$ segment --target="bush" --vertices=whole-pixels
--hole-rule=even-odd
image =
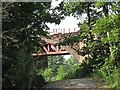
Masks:
[[[58,74],[56,78],[58,79],[56,80],[60,80],[67,79],[76,78],[76,71],[78,67],[78,65],[63,65],[59,67],[58,70]]]
[[[118,68],[112,69],[110,73],[108,74],[109,71],[105,71],[102,67],[101,69],[93,73],[92,76],[93,77],[96,79],[104,80],[107,84],[109,88],[111,88],[113,90],[120,90],[120,68]],[[105,67],[104,66],[104,68],[105,68]]]
[[[51,68],[46,68],[44,72],[42,74],[44,77],[47,83],[48,82],[52,81],[52,79],[53,75],[54,76]]]
[[[111,88],[115,90],[118,90],[118,87],[120,90],[120,68],[116,69],[113,70],[113,71],[106,79],[109,86]]]
[[[77,77],[83,78],[89,76],[91,74],[92,70],[91,64],[88,62],[90,61],[86,62],[81,63],[81,64],[77,70],[76,69],[76,73]]]
[[[68,67],[70,68],[66,70],[68,70],[66,75],[65,78],[67,79],[76,78],[76,70],[78,69],[78,65],[72,65]]]
[[[79,63],[72,58],[71,58],[67,60],[66,60],[62,63],[57,66],[56,71],[54,68],[50,68],[50,67],[47,68],[43,71],[40,70],[39,73],[39,75],[42,74],[47,82],[55,81],[56,80],[60,80],[67,79],[76,78],[76,71],[78,68]],[[53,71],[55,70],[55,72]]]
[[[58,69],[58,73],[56,77],[56,80],[61,80],[65,79],[65,77],[66,71],[64,66],[60,66]]]

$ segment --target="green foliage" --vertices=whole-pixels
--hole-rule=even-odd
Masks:
[[[63,56],[48,56],[48,68],[51,68],[53,71],[55,75],[57,72],[57,68],[61,65],[62,65],[65,59],[64,60]]]
[[[79,42],[79,38],[78,37],[80,36],[74,36],[70,37],[67,37],[69,38],[65,37],[64,41],[60,42],[59,45],[72,45],[77,42]]]
[[[75,78],[76,76],[76,70],[78,69],[79,65],[80,64],[76,61],[75,60],[75,59],[71,57],[70,59],[69,59],[64,62],[65,64],[60,66],[58,69],[58,72],[56,78],[57,80],[61,80],[66,79]]]
[[[72,64],[68,65],[60,66],[58,69],[58,73],[56,77],[57,80],[61,80],[75,78],[76,76],[76,71],[78,67],[77,65],[70,65]]]
[[[23,50],[20,50],[17,56],[16,63],[16,64],[11,66],[13,67],[8,70],[10,70],[9,73],[6,73],[5,80],[7,80],[7,83],[6,81],[2,82],[4,83],[3,88],[9,88],[7,87],[12,88],[23,88],[21,89],[25,88],[29,88],[33,86],[31,86],[32,81],[36,75],[36,71],[38,68],[38,66],[35,60],[33,60],[30,53],[27,53],[26,49],[24,48],[21,49]],[[43,79],[41,78],[43,77],[39,78],[39,79]],[[38,83],[41,85],[43,84]],[[9,85],[7,84],[8,82],[9,84]],[[9,78],[9,82],[8,80]],[[35,83],[34,85],[36,85]]]
[[[73,65],[71,68],[69,65],[69,69],[67,74],[66,77],[67,79],[71,78],[69,79],[73,78],[76,78],[76,70],[78,69],[78,65]]]
[[[82,14],[85,13],[87,14],[87,19],[82,23],[80,23],[80,36],[78,36],[79,40],[80,41],[84,42],[86,45],[87,46],[81,49],[83,50],[78,50],[80,55],[90,54],[91,55],[91,59],[88,60],[90,61],[83,62],[80,66],[80,67],[77,71],[77,75],[83,77],[93,74],[98,77],[105,80],[109,86],[117,90],[117,89],[120,85],[119,80],[120,78],[119,71],[120,60],[119,62],[120,56],[120,40],[120,3],[118,2],[98,2],[100,1],[93,3],[78,3],[80,4],[72,3],[71,1],[70,5],[68,4],[69,3],[65,4],[66,11],[72,13],[72,15],[77,17]],[[78,10],[77,7],[81,8],[83,8]],[[68,44],[68,42],[67,42],[64,44]],[[80,12],[81,13],[76,13],[76,12]],[[74,6],[74,7],[72,6],[73,4]],[[72,42],[71,40],[72,44],[74,41]],[[116,79],[115,77],[116,75]],[[71,8],[70,6],[71,5]]]
[[[52,77],[53,77],[53,73],[51,68],[46,68],[42,74],[47,82],[50,82]]]
[[[90,65],[89,66],[87,62],[83,62],[79,67],[76,72],[77,77],[83,78],[89,76],[89,75],[91,71],[90,68],[91,70]]]
[[[24,88],[29,88],[32,79],[35,75],[37,70],[38,70],[38,66],[40,69],[42,66],[40,62],[35,60],[37,59],[32,57],[31,58],[31,54],[36,53],[39,49],[41,53],[41,46],[42,40],[37,36],[45,36],[47,32],[48,27],[47,27],[46,23],[51,22],[49,23],[54,23],[59,24],[61,19],[64,17],[59,15],[62,13],[59,13],[59,14],[55,12],[55,9],[51,9],[51,2],[44,3],[44,2],[37,3],[35,2],[16,2],[14,3],[2,3],[5,10],[6,11],[1,13],[3,13],[2,20],[2,49],[3,47],[2,51],[3,73],[3,79],[10,80],[10,84],[11,82],[13,87],[14,86],[21,88],[26,87]],[[8,86],[10,85],[6,85],[6,87]]]
[[[77,61],[71,56],[70,58],[66,60],[65,64],[66,68],[66,72],[67,70],[65,78],[67,79],[72,78],[76,78],[76,71],[79,67],[79,64],[81,64]]]
[[[120,89],[120,68],[116,69],[113,70],[113,71],[106,79],[109,85],[109,87],[115,90],[116,90]]]
[[[75,16],[74,12],[75,14],[76,12],[76,16],[81,14],[82,10],[83,12],[82,5],[83,4],[76,2],[78,3],[74,2],[70,2],[68,3],[64,3],[64,7],[63,7],[68,14],[68,15],[72,15],[71,14]],[[78,6],[79,6],[79,7],[78,8]]]
[[[48,68],[45,68],[47,69],[40,71],[42,70],[38,71],[38,75],[43,75],[45,79],[47,82],[51,82],[57,80],[61,80],[75,78],[76,76],[76,70],[78,69],[79,65],[80,64],[76,61],[75,60],[72,56],[70,59],[66,60],[65,59],[62,61],[61,61],[60,57],[61,59],[61,56],[57,56],[57,58],[54,57],[53,55],[53,57],[51,56],[52,59],[49,60]],[[59,60],[57,61],[56,62],[56,63],[57,67],[54,65],[55,62],[51,62],[49,61],[54,61],[55,59]],[[57,62],[63,62],[61,63],[57,63]],[[53,64],[53,65],[52,67],[51,64]],[[52,60],[53,58],[54,60]]]
[[[95,27],[93,29],[93,33],[96,34],[99,38],[101,42],[102,45],[103,43],[104,47],[108,46],[106,47],[108,48],[104,48],[105,53],[102,55],[102,53],[100,53],[102,56],[105,55],[106,53],[107,57],[103,58],[104,62],[104,63],[100,68],[95,74],[101,78],[107,81],[107,83],[109,86],[110,87],[115,89],[119,88],[119,80],[120,78],[118,74],[119,74],[119,54],[117,53],[120,53],[119,49],[120,47],[119,41],[120,39],[119,37],[120,33],[118,24],[120,23],[119,20],[119,14],[113,14],[106,17],[104,17],[101,19],[96,21]],[[115,75],[116,77],[118,79],[115,79]],[[113,6],[114,8],[114,5]]]
[[[31,72],[31,63],[30,65],[32,58],[31,60],[31,56],[24,51],[23,51],[19,53],[18,56],[18,62],[16,62],[16,64],[13,69],[14,73],[15,76],[14,77],[11,71],[10,77],[11,75],[11,80],[15,80],[13,82],[14,85],[15,83],[15,86],[20,88],[21,86],[21,88],[26,87],[30,84],[28,82],[31,77],[30,78],[31,75],[29,74],[34,72]]]
[[[108,88],[111,88],[111,90],[119,90],[120,88],[120,74],[119,76],[120,72],[120,68],[117,68],[111,69],[111,71],[108,69],[106,69],[110,67],[107,65],[108,66],[103,65],[105,66],[103,67],[97,71],[92,74],[92,75],[94,78],[102,80],[107,82]],[[107,72],[107,70],[108,70],[108,71]]]
[[[55,8],[59,11],[53,10],[55,9],[50,9],[51,5],[51,3],[11,3],[9,8],[6,9],[8,14],[6,18],[3,19],[3,27],[2,25],[3,31],[2,35],[3,41],[2,39],[3,47],[3,76],[6,80],[5,85],[6,87],[10,85],[11,88],[13,86],[22,88],[25,87],[30,87],[32,82],[32,79],[36,77],[36,73],[38,71],[39,62],[36,63],[31,56],[32,53],[35,52],[40,49],[42,41],[38,41],[41,39],[36,36],[46,35],[46,33],[45,29],[47,29],[46,23],[49,22],[54,22],[58,24],[60,23],[60,19],[62,19],[64,15],[72,15],[79,18],[81,14],[86,14],[87,16],[86,21],[85,19],[83,23],[80,23],[80,35],[70,38],[65,39],[65,40],[62,44],[66,45],[66,44],[70,45],[76,42],[80,41],[85,43],[86,45],[85,47],[78,51],[79,54],[85,56],[83,55],[88,54],[92,57],[87,59],[90,61],[86,61],[80,64],[80,66],[73,61],[74,59],[72,58],[68,60],[64,61],[65,60],[61,57],[56,57],[60,59],[51,58],[49,64],[48,68],[43,71],[42,73],[41,68],[40,66],[40,70],[41,72],[39,73],[43,75],[47,81],[58,80],[68,79],[71,78],[75,78],[77,73],[78,78],[79,77],[84,77],[93,74],[98,77],[104,79],[111,88],[117,89],[120,85],[120,71],[120,59],[120,43],[120,3],[116,1],[111,3],[105,2],[81,2],[77,3],[73,2],[67,3],[62,3],[61,2],[60,7]],[[49,10],[53,11],[51,14]],[[60,11],[59,15],[56,13]],[[6,84],[7,80],[8,81],[10,82]],[[101,9],[100,11],[97,9]],[[64,60],[61,62],[59,61]],[[40,82],[39,79],[38,82]]]
[[[61,80],[65,79],[65,75],[66,73],[65,69],[67,69],[63,66],[60,66],[58,69],[58,75],[56,77],[57,80]]]

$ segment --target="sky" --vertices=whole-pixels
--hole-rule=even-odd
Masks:
[[[77,25],[79,22],[84,20],[86,16],[87,15],[83,15],[79,18],[81,19],[78,19],[72,16],[65,16],[67,17],[63,20],[60,21],[62,22],[58,25],[53,24],[55,23],[50,24],[52,23],[47,23],[47,24],[50,29],[49,32],[50,30],[50,34],[53,34],[53,29],[56,29],[61,28],[61,29],[65,28],[65,33],[69,32],[68,28],[69,29],[70,27],[71,30],[69,31],[73,32],[75,27],[77,32],[78,29],[79,31],[78,25]],[[52,0],[52,4],[51,2],[52,7],[54,7],[58,6],[61,1],[64,1],[62,0]],[[62,31],[63,31],[63,30],[62,29]]]
[[[62,29],[62,33],[63,32],[63,28],[65,28],[65,33],[69,32],[68,28],[69,29],[70,27],[70,32],[73,32],[75,27],[76,31],[79,30],[77,23],[80,21],[75,18],[71,16],[69,18],[68,16],[63,20],[60,21],[62,22],[58,25],[54,25],[56,24],[52,23],[53,24],[49,23],[47,24],[50,29],[51,34],[53,34],[53,29],[60,29],[58,28]],[[58,32],[59,32],[59,31],[58,30]],[[61,32],[61,31],[60,30],[60,32]]]
[[[63,20],[60,21],[62,22],[58,25],[53,24],[55,23],[50,24],[52,23],[47,23],[47,24],[50,29],[51,34],[54,34],[52,33],[53,31],[53,27],[54,29],[63,28],[61,29],[65,28],[65,32],[68,32],[68,28],[71,28],[72,31],[74,28],[78,29],[77,23],[80,21],[78,20],[72,16],[68,16]],[[52,7],[54,7],[58,6],[61,1],[64,1],[62,0],[51,0],[54,2],[51,3]]]

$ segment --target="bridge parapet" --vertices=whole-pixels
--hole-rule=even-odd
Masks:
[[[59,33],[63,34],[70,33],[78,32],[79,30],[80,29],[76,27],[74,28],[53,28],[50,33],[50,35],[59,34]]]

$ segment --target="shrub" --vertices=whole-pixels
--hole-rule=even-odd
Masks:
[[[58,73],[56,77],[57,80],[61,80],[65,79],[65,77],[66,71],[64,66],[60,66],[58,69]]]
[[[113,71],[106,79],[109,86],[111,88],[115,90],[116,90],[120,89],[120,68],[116,69],[113,70]]]
[[[81,63],[81,64],[77,70],[76,69],[76,73],[77,77],[80,77],[81,78],[89,76],[91,74],[92,70],[91,64],[88,62],[85,62]]]
[[[46,68],[44,72],[42,74],[47,82],[50,82],[52,77],[53,77],[53,73],[51,68]]]
[[[78,67],[78,65],[63,65],[59,67],[58,70],[57,80],[61,80],[66,79],[76,78],[76,71]]]

